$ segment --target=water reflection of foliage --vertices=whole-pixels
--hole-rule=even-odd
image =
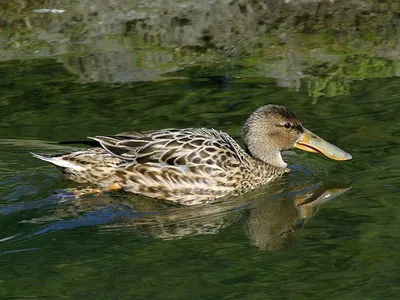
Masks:
[[[386,78],[396,76],[396,70],[399,66],[399,63],[372,56],[362,55],[350,55],[337,64],[326,63],[313,65],[306,71],[310,75],[308,79],[308,94],[312,97],[314,104],[320,96],[333,97],[339,95],[345,95],[350,93],[351,88],[353,81],[376,78]]]
[[[199,3],[182,1],[178,8],[175,2],[155,2],[152,7],[122,1],[117,5],[105,1],[89,5],[85,2],[60,0],[49,3],[42,1],[21,0],[13,2],[1,2],[0,7],[0,21],[4,25],[0,32],[3,41],[0,60],[42,58],[53,56],[71,72],[79,76],[79,81],[123,82],[157,80],[164,74],[196,64],[225,64],[227,68],[234,65],[238,76],[263,76],[274,78],[278,85],[299,90],[304,80],[303,73],[309,76],[307,87],[309,95],[316,101],[320,97],[330,97],[348,93],[354,81],[370,78],[393,76],[398,70],[394,66],[399,59],[398,42],[400,38],[397,28],[400,5],[395,1],[378,2],[365,0],[360,7],[358,1],[336,1],[332,2],[316,1],[266,1],[262,4],[244,1],[236,1],[203,5]],[[34,13],[37,8],[63,8],[64,13]],[[315,51],[320,51],[320,57],[313,57]],[[239,69],[243,66],[247,67],[245,71]]]

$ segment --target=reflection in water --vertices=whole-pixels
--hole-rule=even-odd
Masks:
[[[250,210],[250,216],[247,223],[249,236],[253,244],[263,250],[276,251],[290,244],[293,232],[302,229],[305,222],[316,214],[320,205],[334,198],[350,189],[350,186],[343,184],[322,184],[322,183],[299,191],[276,201],[260,202],[254,208]]]
[[[177,1],[153,0],[149,6],[148,1],[106,1],[94,2],[71,0],[54,0],[49,7],[37,1],[13,1],[10,5],[0,6],[0,22],[7,29],[0,31],[0,38],[6,42],[0,44],[0,61],[39,58],[51,58],[59,62],[71,73],[76,74],[80,82],[97,81],[110,83],[158,80],[164,75],[195,64],[224,64],[227,70],[236,64],[238,76],[263,76],[275,79],[278,86],[290,87],[297,90],[305,86],[309,95],[315,100],[322,96],[332,97],[349,93],[353,82],[370,78],[399,76],[399,33],[398,28],[399,6],[371,0],[364,0],[362,6],[356,1],[281,1],[267,0],[260,3],[252,1]],[[302,84],[303,78],[308,78],[306,85]],[[241,74],[242,66],[249,67]],[[250,57],[243,60],[238,57]]]
[[[62,194],[62,199],[58,202],[56,212],[48,216],[22,221],[22,223],[40,224],[47,223],[44,228],[33,233],[33,236],[59,230],[84,226],[99,225],[100,230],[105,231],[115,230],[122,231],[131,230],[145,236],[151,236],[165,240],[177,239],[189,236],[199,235],[216,234],[240,219],[245,219],[247,234],[252,244],[262,250],[276,251],[291,244],[292,234],[296,231],[302,229],[305,222],[316,214],[319,206],[345,192],[350,188],[346,183],[321,183],[301,188],[294,191],[260,195],[261,191],[246,194],[246,198],[235,197],[220,203],[186,208],[174,206],[166,202],[139,196],[115,194],[88,197],[77,200],[68,199],[67,194]],[[0,212],[6,214],[20,210],[20,205],[14,211],[9,205]],[[41,202],[43,206],[56,203],[46,199]],[[30,203],[30,208],[41,206],[37,203]]]

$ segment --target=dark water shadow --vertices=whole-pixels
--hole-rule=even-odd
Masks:
[[[25,240],[31,240],[62,230],[67,230],[83,227],[94,227],[101,232],[108,231],[129,232],[162,240],[178,239],[190,236],[216,234],[240,220],[245,224],[245,230],[251,244],[262,250],[276,251],[292,245],[292,233],[302,229],[306,221],[314,216],[322,204],[335,198],[350,189],[350,185],[343,180],[334,182],[325,180],[317,183],[288,188],[284,188],[279,184],[274,185],[270,188],[264,188],[246,194],[241,197],[234,197],[218,203],[192,207],[178,207],[162,201],[128,194],[115,193],[84,197],[80,199],[76,199],[65,193],[51,196],[41,200],[25,203],[5,205],[0,207],[0,212],[3,216],[19,214],[27,210],[37,209],[42,212],[39,217],[19,220],[18,223],[25,226],[26,231],[3,237],[0,241],[6,243],[8,249],[3,254],[40,249],[21,247]],[[47,213],[44,217],[43,212]]]

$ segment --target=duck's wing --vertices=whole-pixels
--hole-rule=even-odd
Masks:
[[[203,164],[224,169],[227,167],[236,167],[248,161],[248,154],[226,133],[212,129],[207,129],[203,128],[197,129],[190,128],[188,129],[172,129],[138,132],[127,132],[111,136],[98,136],[90,138],[100,143],[103,148],[110,153],[130,163],[138,163],[140,164],[153,163],[176,166],[195,165]]]

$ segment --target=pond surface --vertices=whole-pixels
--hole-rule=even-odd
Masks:
[[[155,57],[154,50],[124,44],[124,53],[138,55],[127,63],[129,72],[125,72],[124,58],[113,48],[96,49],[120,60],[102,60],[86,48],[77,50],[82,44],[74,42],[67,54],[35,52],[27,58],[17,60],[10,49],[0,66],[0,299],[346,299],[398,299],[400,295],[400,152],[400,85],[398,60],[361,51],[355,54],[341,48],[327,58],[316,50],[297,52],[296,43],[284,51],[283,62],[272,53],[260,63],[258,57],[225,55],[222,63],[214,61],[218,56],[190,63],[174,50],[167,55],[167,66],[160,71],[163,54]],[[81,140],[88,136],[114,134],[130,130],[145,130],[166,128],[205,127],[226,131],[241,143],[241,127],[250,113],[260,106],[270,103],[284,105],[294,111],[305,127],[353,155],[352,161],[339,162],[301,151],[287,151],[282,155],[293,171],[267,187],[222,203],[188,208],[175,207],[160,201],[119,193],[85,196],[76,200],[69,191],[79,186],[64,179],[58,169],[32,157],[30,153],[62,153],[78,149],[56,142],[68,140]],[[309,38],[306,47],[315,47],[315,41]],[[168,65],[178,57],[183,60],[177,65]],[[34,20],[24,20],[34,29]]]
[[[125,85],[77,84],[60,65],[50,60],[26,62],[13,62],[1,65],[2,89],[1,164],[1,289],[2,297],[29,298],[129,298],[182,299],[194,294],[198,298],[301,299],[398,297],[400,240],[399,219],[399,125],[398,121],[400,86],[398,79],[373,80],[356,85],[351,95],[322,100],[312,106],[304,93],[276,87],[275,83],[262,78],[243,81],[225,76],[207,76],[207,69],[202,70],[205,76]],[[308,128],[352,154],[353,160],[346,162],[334,162],[310,153],[291,152],[284,154],[294,171],[244,204],[181,210],[143,199],[130,199],[124,195],[105,195],[74,200],[65,192],[75,184],[65,181],[56,168],[33,158],[28,152],[62,152],[74,149],[54,143],[60,140],[75,140],[94,135],[169,127],[205,126],[225,130],[240,141],[240,129],[248,114],[261,105],[269,102],[289,106]],[[295,197],[302,197],[321,184],[336,185],[352,188],[319,207],[319,212],[298,213]]]

